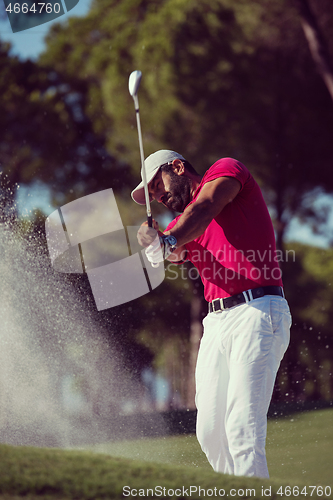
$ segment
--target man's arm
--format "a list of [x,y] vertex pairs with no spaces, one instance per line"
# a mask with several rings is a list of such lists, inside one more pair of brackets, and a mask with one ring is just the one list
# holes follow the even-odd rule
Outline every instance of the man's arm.
[[[220,177],[206,183],[201,190],[196,200],[186,208],[177,222],[171,229],[161,233],[158,229],[158,224],[154,223],[154,229],[157,229],[159,235],[172,235],[176,237],[177,241],[177,248],[166,259],[172,262],[182,261],[186,259],[186,249],[185,245],[200,236],[206,229],[210,223],[224,208],[229,203],[234,199],[241,189],[241,184],[237,179],[230,177]],[[141,236],[139,232],[139,243],[143,246],[148,246],[155,237],[149,236],[151,231],[147,227]],[[145,222],[143,226],[148,225]]]
[[[184,250],[184,245],[199,237],[206,229],[212,220],[223,210],[225,206],[233,200],[239,192],[241,188],[241,183],[236,179],[232,177],[220,177],[206,183],[201,190],[196,200],[186,208],[174,227],[163,233],[167,235],[170,234],[176,237],[177,241],[177,249],[171,256],[176,254],[181,254],[181,249]],[[171,260],[178,260],[174,258]]]

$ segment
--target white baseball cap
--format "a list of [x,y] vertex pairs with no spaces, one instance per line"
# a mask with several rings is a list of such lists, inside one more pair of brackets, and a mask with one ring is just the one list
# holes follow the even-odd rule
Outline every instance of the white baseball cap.
[[[145,160],[145,168],[146,172],[147,184],[151,182],[156,175],[160,167],[165,164],[172,163],[174,159],[179,159],[183,161],[186,161],[184,157],[180,154],[174,151],[168,150],[160,150],[148,156]],[[131,192],[132,199],[137,203],[141,205],[145,205],[145,198],[143,182],[142,182]]]

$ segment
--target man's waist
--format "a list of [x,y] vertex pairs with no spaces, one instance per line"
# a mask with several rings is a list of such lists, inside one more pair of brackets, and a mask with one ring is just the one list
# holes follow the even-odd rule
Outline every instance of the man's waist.
[[208,303],[208,312],[218,312],[238,305],[243,304],[264,296],[269,295],[274,295],[284,297],[283,287],[279,286],[264,286],[256,288],[247,290],[229,297],[225,298],[218,298]]

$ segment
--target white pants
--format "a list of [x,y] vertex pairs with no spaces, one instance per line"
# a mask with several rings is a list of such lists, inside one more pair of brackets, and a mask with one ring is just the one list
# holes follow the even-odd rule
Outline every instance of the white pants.
[[224,473],[247,476],[269,477],[265,452],[265,446],[267,426],[267,413],[272,395],[276,375],[282,358],[289,343],[290,335],[291,317],[287,301],[280,296],[266,296],[221,312],[208,314],[203,321],[204,332],[200,345],[196,369],[197,438],[210,463],[215,471]]

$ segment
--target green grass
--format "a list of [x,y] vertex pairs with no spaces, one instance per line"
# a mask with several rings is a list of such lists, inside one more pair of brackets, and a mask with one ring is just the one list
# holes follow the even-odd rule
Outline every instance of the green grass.
[[[268,420],[267,458],[271,478],[281,479],[286,478],[306,484],[319,484],[332,485],[333,491],[333,409],[300,413],[281,419]],[[89,448],[98,452],[109,454],[116,457],[131,458],[159,463],[168,463],[210,470],[211,468],[194,435],[176,436],[155,439],[149,439],[133,441],[125,441],[102,444]]]
[[[23,498],[27,500],[89,500],[131,498],[123,495],[123,487],[127,485],[136,491],[138,497],[145,493],[145,498],[205,498],[203,494],[193,490],[189,497],[190,486],[205,489],[225,490],[225,497],[236,494],[233,498],[279,499],[284,498],[328,498],[333,499],[332,475],[333,437],[332,424],[333,410],[324,410],[296,415],[288,418],[269,422],[267,450],[271,479],[267,480],[222,475],[213,472],[199,448],[195,436],[170,437],[158,439],[146,439],[138,441],[126,441],[95,446],[93,451],[45,449],[0,445],[0,500],[17,500]],[[309,485],[332,486],[332,496],[323,494],[321,489],[311,490]],[[154,495],[146,489],[155,489],[156,485],[166,489],[165,495],[159,495],[157,490]],[[184,487],[189,495],[172,495],[172,490]],[[298,486],[290,496],[288,486]],[[263,495],[262,488],[266,489],[267,496]],[[306,490],[302,490],[304,485],[308,485]],[[278,495],[280,485],[283,488]]]
[[269,421],[267,444],[267,458],[271,477],[278,478],[288,478],[295,481],[301,481],[309,484],[314,482],[333,486],[333,409],[321,410],[295,414],[287,418]]
[[[246,478],[217,474],[210,470],[196,469],[190,467],[129,460],[87,452],[15,447],[0,445],[0,500],[15,500],[21,498],[28,500],[94,500],[127,498],[123,495],[123,487],[128,486],[131,490],[135,489],[134,495],[127,497],[143,496],[154,498],[162,495],[147,493],[147,488],[156,492],[156,487],[165,488],[165,493],[162,498],[184,498],[198,499],[204,496],[198,489],[224,491],[226,496],[235,493],[234,498],[245,498],[262,499],[262,489],[272,488],[269,497],[274,499],[285,498],[295,498],[299,496],[287,495],[276,495],[280,486],[290,484],[290,482],[277,482],[252,478]],[[191,496],[179,494],[174,490],[184,488],[188,494],[193,487]]]

